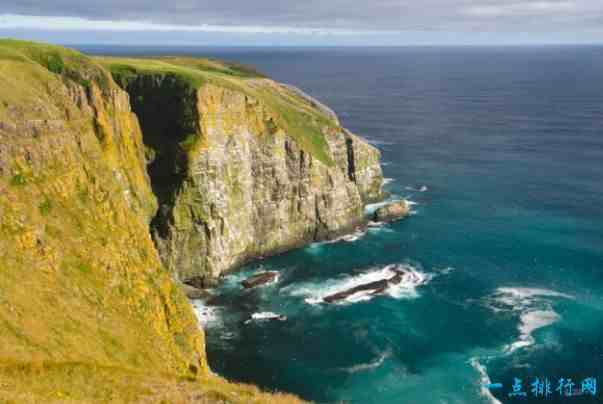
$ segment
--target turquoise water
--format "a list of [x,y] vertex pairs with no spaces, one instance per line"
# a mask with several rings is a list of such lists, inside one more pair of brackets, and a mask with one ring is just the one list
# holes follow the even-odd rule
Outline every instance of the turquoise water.
[[[183,49],[178,53],[202,53],[252,64],[279,80],[295,84],[335,108],[345,126],[367,138],[381,150],[390,194],[415,201],[413,216],[394,224],[378,227],[339,242],[317,244],[251,265],[226,278],[205,321],[209,358],[212,369],[228,378],[255,383],[265,388],[288,391],[320,403],[445,403],[532,402],[581,403],[601,401],[601,392],[595,397],[509,398],[514,376],[528,383],[536,376],[550,378],[555,389],[558,377],[571,378],[577,385],[584,377],[603,377],[603,48],[543,47],[539,48],[274,49]],[[400,265],[424,277],[419,284],[406,284],[386,295],[340,305],[318,305],[315,301],[329,292],[387,273],[390,265]],[[238,282],[259,268],[280,271],[279,283],[244,292]],[[246,321],[253,313],[284,313],[288,321]],[[481,385],[488,382],[503,382],[503,389],[490,392]]]

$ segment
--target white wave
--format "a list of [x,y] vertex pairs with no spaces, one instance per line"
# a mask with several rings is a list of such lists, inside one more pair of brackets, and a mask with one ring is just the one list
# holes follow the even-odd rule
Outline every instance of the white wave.
[[381,366],[385,360],[391,356],[391,352],[388,351],[383,353],[377,358],[373,361],[366,363],[359,364],[348,367],[337,369],[349,373],[356,373],[362,371],[371,370],[377,368]]
[[553,310],[551,299],[574,299],[570,295],[546,289],[534,288],[523,288],[503,287],[497,289],[495,293],[486,301],[486,306],[495,312],[505,311],[518,312],[520,321],[518,327],[519,336],[517,340],[505,346],[503,350],[507,355],[521,349],[534,345],[535,341],[533,336],[533,332],[541,328],[546,327],[559,321],[561,316]]
[[534,344],[535,341],[532,335],[533,331],[547,326],[559,321],[561,317],[555,312],[551,310],[535,310],[533,311],[529,311],[521,314],[520,320],[521,322],[518,328],[520,332],[518,340],[510,344],[504,348],[504,353],[511,353],[521,348],[525,348]]
[[399,196],[395,195],[390,195],[390,197],[383,201],[366,205],[364,211],[365,215],[370,215],[374,214],[376,210],[380,208],[388,205],[394,202],[400,201],[401,199],[405,201],[408,206],[414,206],[419,204],[417,202],[410,200],[408,196],[403,198]]
[[425,185],[419,186],[421,187],[416,188],[412,186],[406,186],[405,189],[409,191],[418,192],[422,192],[420,193],[426,192],[430,189]]
[[520,311],[538,306],[545,307],[550,307],[549,301],[545,298],[557,298],[574,299],[569,295],[547,289],[515,287],[500,287],[496,291],[489,300],[488,306],[495,311],[509,310],[516,311]]
[[384,178],[383,183],[383,185],[386,185],[394,181],[394,178]]
[[210,325],[217,323],[219,321],[219,317],[218,308],[214,306],[208,306],[204,304],[202,300],[193,300],[192,303],[193,309],[201,326],[205,328]]
[[[389,279],[395,275],[397,270],[405,273],[400,283],[390,285],[384,293],[395,299],[408,298],[414,298],[418,297],[417,287],[425,284],[431,280],[433,275],[424,273],[409,265],[393,264],[380,268],[371,270],[361,274],[352,276],[348,276],[338,279],[326,280],[319,283],[292,284],[283,289],[282,292],[295,296],[303,297],[306,303],[311,304],[317,304],[324,303],[324,298],[330,295],[347,290],[365,284],[385,279]],[[372,299],[371,291],[355,293],[337,304],[349,303],[353,303]]]
[[248,323],[255,320],[257,321],[278,319],[276,320],[282,321],[286,320],[286,317],[282,315],[272,312],[258,312],[252,314],[250,319],[246,320],[245,323]]
[[343,235],[339,237],[329,240],[321,241],[312,243],[306,248],[315,249],[325,245],[337,243],[342,242],[353,242],[359,240],[367,234],[367,229],[358,228],[355,232],[348,234]]
[[365,205],[365,215],[369,215],[373,214],[376,210],[391,203],[395,199],[388,198],[387,200],[380,202]]
[[491,404],[502,404],[502,402],[497,399],[486,386],[491,384],[491,380],[487,372],[487,368],[479,362],[479,358],[473,356],[469,362],[474,369],[479,373],[480,377],[479,384],[480,382],[480,394],[486,398]]
[[381,222],[369,221],[367,225],[366,233],[387,232],[394,232],[394,230],[387,226],[388,222]]

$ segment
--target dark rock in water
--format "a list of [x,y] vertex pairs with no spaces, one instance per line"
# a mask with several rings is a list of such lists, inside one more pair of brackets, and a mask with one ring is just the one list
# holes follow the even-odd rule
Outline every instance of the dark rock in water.
[[410,212],[410,208],[408,204],[405,200],[401,200],[390,203],[385,206],[381,207],[375,211],[374,215],[373,220],[377,222],[385,222],[394,221],[402,218],[407,216]]
[[323,298],[323,301],[327,303],[334,303],[345,299],[359,292],[369,292],[370,295],[377,295],[383,293],[392,284],[396,285],[400,283],[405,273],[400,271],[395,271],[395,275],[388,279],[380,280],[357,286],[347,290],[333,294]]
[[197,276],[190,278],[186,279],[183,283],[198,289],[204,289],[216,287],[218,284],[218,280],[210,277]]
[[252,276],[241,282],[244,287],[248,289],[268,283],[272,282],[278,277],[278,272],[269,271],[271,272],[264,272],[256,274]]
[[180,288],[185,294],[189,299],[208,299],[212,297],[212,294],[206,290],[197,288],[186,284],[179,284]]

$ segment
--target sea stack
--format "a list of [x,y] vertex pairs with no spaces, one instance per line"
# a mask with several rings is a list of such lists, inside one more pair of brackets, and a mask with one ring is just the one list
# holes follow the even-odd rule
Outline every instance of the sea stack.
[[388,204],[376,210],[372,219],[377,222],[389,222],[398,220],[408,216],[410,212],[410,208],[408,202],[405,200],[400,200]]

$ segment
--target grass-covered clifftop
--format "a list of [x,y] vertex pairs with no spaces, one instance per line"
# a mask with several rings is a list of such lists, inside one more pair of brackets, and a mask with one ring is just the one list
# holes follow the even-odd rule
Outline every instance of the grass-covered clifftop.
[[[195,91],[205,84],[211,84],[245,94],[266,105],[272,111],[275,126],[281,128],[296,140],[301,147],[320,161],[329,166],[333,164],[329,156],[327,143],[324,136],[325,128],[337,126],[337,122],[307,98],[294,91],[267,78],[260,73],[251,68],[241,65],[207,59],[179,57],[150,58],[121,58],[104,57],[95,59],[110,71],[116,80],[123,88],[127,88],[131,81],[140,79],[141,76],[153,77],[157,79],[168,78],[183,87],[189,87]],[[189,139],[190,143],[195,139]]]
[[262,394],[254,387],[231,384],[211,374],[206,363],[203,334],[186,299],[162,266],[148,229],[157,207],[146,170],[145,148],[137,118],[131,111],[128,96],[117,86],[108,72],[96,61],[75,51],[49,45],[0,39],[0,402],[184,402],[283,403],[298,402],[294,397]]

